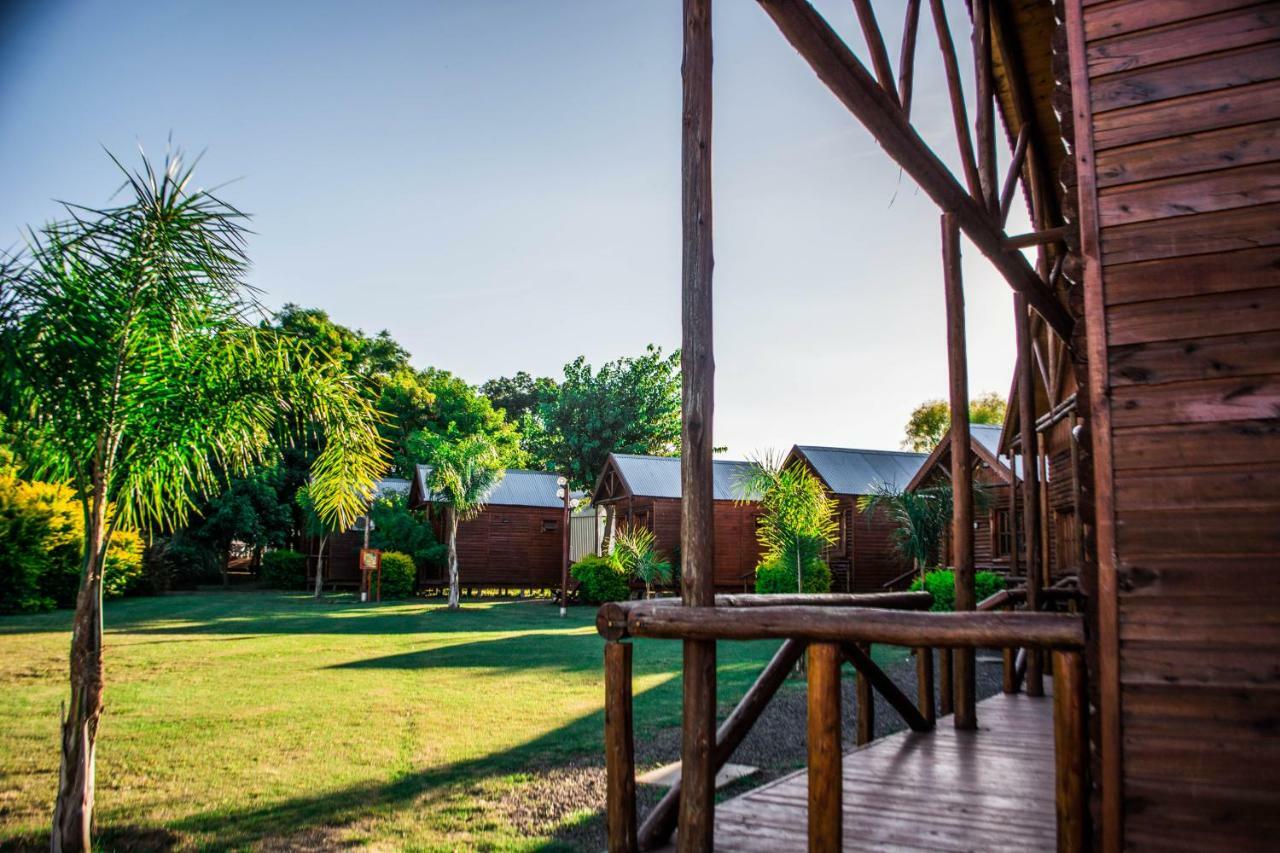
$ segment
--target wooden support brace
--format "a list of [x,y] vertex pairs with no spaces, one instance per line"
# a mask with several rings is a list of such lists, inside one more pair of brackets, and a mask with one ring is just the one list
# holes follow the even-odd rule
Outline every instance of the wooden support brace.
[[906,13],[899,60],[898,95],[904,116],[909,119],[913,90],[914,64],[921,0],[907,0]]
[[[913,731],[928,731],[933,727],[931,723],[883,670],[877,665],[863,646],[856,644],[842,644],[841,651],[845,658],[857,671],[859,678],[858,700],[862,702],[862,683],[866,682],[868,693],[873,689],[886,699]],[[869,722],[870,736],[867,740],[874,739],[874,714]]]
[[898,104],[898,95],[885,44],[872,7],[871,0],[852,0],[861,29],[871,55],[873,67],[881,88]]
[[632,644],[606,641],[605,648],[605,742],[607,781],[606,808],[608,847],[609,853],[628,853],[638,850],[636,822],[632,679]]
[[1003,242],[1006,250],[1015,250],[1053,243],[1060,242],[1073,230],[1073,226],[1064,225],[1038,231],[1005,237]]
[[998,213],[996,180],[995,127],[994,113],[995,109],[991,45],[990,0],[970,0],[973,20],[973,56],[975,64],[975,125],[977,140],[977,160],[982,194],[980,200],[993,217]]
[[1023,168],[1030,136],[1030,124],[1024,124],[1020,129],[1013,155],[1001,192],[1000,203],[1000,223],[1003,228],[1009,214],[1019,178]]
[[843,848],[842,761],[841,729],[840,650],[836,644],[818,643],[810,646],[808,653],[808,708],[807,723],[808,757],[808,832],[810,853],[839,853]]

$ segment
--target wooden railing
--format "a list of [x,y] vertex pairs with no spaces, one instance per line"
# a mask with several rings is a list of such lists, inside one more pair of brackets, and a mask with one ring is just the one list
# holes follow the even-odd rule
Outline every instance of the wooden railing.
[[[611,851],[650,849],[666,842],[676,827],[682,784],[678,781],[637,828],[631,683],[632,645],[626,640],[638,637],[687,640],[783,640],[782,645],[741,701],[719,727],[710,749],[685,751],[681,762],[703,761],[697,777],[713,779],[743,740],[802,655],[808,654],[808,718],[809,834],[811,850],[840,850],[843,817],[841,723],[839,711],[840,667],[847,660],[858,673],[857,743],[869,742],[874,732],[873,691],[881,693],[914,731],[926,731],[934,727],[933,649],[941,650],[943,699],[947,698],[948,660],[953,650],[988,648],[1045,650],[1053,655],[1058,849],[1084,850],[1087,842],[1087,748],[1083,621],[1075,615],[1000,611],[1021,601],[1017,590],[999,593],[981,603],[982,612],[942,613],[923,612],[932,602],[924,592],[826,596],[717,596],[715,607],[685,607],[673,599],[607,604],[598,611],[597,628],[606,641],[605,654],[608,841]],[[875,642],[915,648],[919,697],[915,705],[871,659],[868,649]],[[1010,687],[1016,659],[1006,652],[1005,687]]]

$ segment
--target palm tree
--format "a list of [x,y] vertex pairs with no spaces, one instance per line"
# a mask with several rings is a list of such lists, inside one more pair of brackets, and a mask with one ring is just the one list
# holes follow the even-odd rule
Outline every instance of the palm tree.
[[758,495],[763,512],[757,534],[767,559],[794,564],[796,571],[797,591],[803,591],[803,566],[807,560],[820,556],[822,548],[834,541],[838,526],[834,516],[837,503],[828,496],[822,482],[803,464],[784,465],[785,458],[773,451],[767,451],[750,458],[751,465],[739,476],[736,486],[739,502],[746,502]]
[[505,474],[499,463],[497,450],[490,441],[480,434],[438,444],[432,455],[432,466],[428,484],[432,501],[444,506],[447,535],[447,561],[450,585],[448,609],[456,609],[460,606],[459,571],[457,552],[457,532],[459,523],[474,518],[484,509],[489,495]]
[[69,701],[61,727],[61,765],[52,831],[52,850],[89,850],[94,801],[96,741],[104,694],[102,587],[104,558],[115,530],[182,526],[194,504],[296,438],[319,441],[321,450],[312,467],[311,493],[318,513],[344,526],[354,521],[387,461],[375,412],[340,368],[256,325],[263,312],[243,280],[247,267],[244,214],[192,183],[192,170],[174,153],[158,172],[145,157],[139,172],[125,170],[125,203],[104,210],[66,204],[67,219],[30,231],[26,250],[0,264],[0,292],[5,293],[5,400],[11,400],[37,475],[68,482],[77,492],[85,518],[82,571],[71,640]]
[[612,545],[611,552],[621,568],[644,583],[647,598],[652,596],[653,586],[670,583],[673,573],[672,564],[661,559],[661,555],[655,550],[655,534],[641,525],[632,525],[617,532]]
[[[893,537],[900,554],[919,572],[922,585],[927,567],[938,557],[942,540],[952,519],[953,509],[953,493],[950,485],[940,485],[920,488],[914,491],[903,491],[893,485],[881,483],[875,486],[870,494],[858,497],[857,507],[860,512],[868,515],[868,524],[875,510],[883,510],[895,527]],[[975,509],[982,511],[989,504],[990,496],[981,484],[975,483],[973,489]]]

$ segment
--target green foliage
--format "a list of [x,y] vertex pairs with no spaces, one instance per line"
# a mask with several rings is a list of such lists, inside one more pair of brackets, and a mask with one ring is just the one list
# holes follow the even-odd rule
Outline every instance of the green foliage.
[[334,322],[324,310],[304,307],[289,302],[274,317],[270,327],[283,334],[300,340],[337,363],[349,374],[371,382],[382,382],[398,372],[409,368],[409,353],[384,330],[372,337]]
[[307,558],[304,554],[288,549],[268,551],[262,558],[260,579],[263,585],[269,588],[285,590],[299,590],[306,587]]
[[623,571],[639,580],[645,585],[646,593],[651,592],[654,587],[670,584],[673,576],[672,564],[663,560],[655,548],[655,535],[643,526],[634,525],[618,530],[613,538],[610,555]]
[[190,590],[200,585],[214,583],[219,580],[224,557],[213,550],[207,543],[181,532],[166,540],[154,543],[147,568],[148,584],[154,592],[166,592],[171,589]]
[[[875,486],[870,494],[858,497],[857,507],[860,512],[866,514],[868,526],[872,521],[872,514],[883,511],[895,527],[892,535],[896,547],[906,563],[923,569],[936,561],[953,513],[953,493],[950,485],[924,487],[908,492],[891,485],[880,483]],[[976,512],[986,511],[991,499],[990,494],[982,484],[973,483],[974,508]]]
[[[930,452],[937,446],[950,427],[950,405],[944,400],[935,399],[925,401],[913,410],[905,430],[905,436],[902,447],[918,452]],[[969,400],[969,419],[971,424],[999,425],[1004,423],[1006,405],[1005,399],[995,392],[987,392]]]
[[199,516],[186,530],[198,542],[206,543],[224,561],[233,542],[240,541],[253,548],[280,547],[288,541],[294,522],[294,513],[290,502],[281,500],[280,485],[283,474],[278,467],[253,469],[247,476],[234,478],[224,490],[201,507]]
[[[756,570],[756,592],[766,594],[797,593],[797,570],[796,553],[797,549],[794,545],[786,551],[762,563]],[[821,540],[811,540],[799,545],[802,586],[803,593],[825,593],[830,591],[832,580],[830,569],[820,555]]]
[[[911,592],[924,589],[932,595],[934,600],[930,611],[953,611],[955,602],[955,585],[954,572],[948,568],[926,572],[922,583],[920,578],[916,578],[910,587]],[[980,602],[1001,590],[1005,589],[1005,581],[998,575],[988,571],[977,571],[975,575],[975,602]]]
[[571,567],[570,575],[581,583],[581,595],[589,604],[601,604],[606,602],[627,600],[631,595],[626,572],[616,559],[592,554],[585,556]]
[[400,599],[412,597],[416,584],[416,567],[414,561],[409,555],[393,551],[383,552],[381,559],[381,596],[387,599]]
[[370,546],[385,551],[393,551],[408,554],[419,567],[440,566],[445,558],[445,546],[437,540],[431,524],[424,513],[410,510],[407,504],[407,497],[402,494],[390,494],[375,501],[370,512],[373,523],[373,529],[370,535]]
[[526,430],[538,461],[549,469],[562,472],[575,488],[591,488],[610,452],[664,455],[676,455],[680,448],[681,375],[679,350],[665,357],[660,348],[650,345],[643,356],[617,359],[602,366],[596,373],[582,356],[566,366],[558,392],[545,388],[546,398],[539,404],[536,417],[527,418]]
[[396,464],[405,476],[411,475],[413,465],[436,457],[438,447],[474,437],[481,438],[490,446],[501,468],[527,468],[529,459],[523,448],[518,425],[508,420],[502,409],[495,409],[490,400],[460,378],[444,370],[429,368],[417,374],[417,380],[434,400],[431,409],[422,416],[423,427],[407,437],[404,447],[404,458]]
[[479,387],[480,393],[489,399],[494,408],[504,410],[508,422],[519,423],[527,416],[536,415],[541,404],[554,400],[558,389],[555,380],[548,377],[539,377],[535,378],[525,371],[519,371],[512,377],[501,377],[487,381]]
[[433,501],[449,508],[461,522],[473,518],[483,510],[486,497],[501,480],[505,473],[497,449],[485,436],[477,434],[435,444],[429,457],[432,468],[427,485]]

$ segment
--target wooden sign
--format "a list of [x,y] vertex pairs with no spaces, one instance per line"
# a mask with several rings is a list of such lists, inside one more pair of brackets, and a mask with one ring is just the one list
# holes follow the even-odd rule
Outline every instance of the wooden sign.
[[379,571],[381,562],[381,551],[377,549],[372,549],[362,548],[359,553],[359,565],[362,571]]

